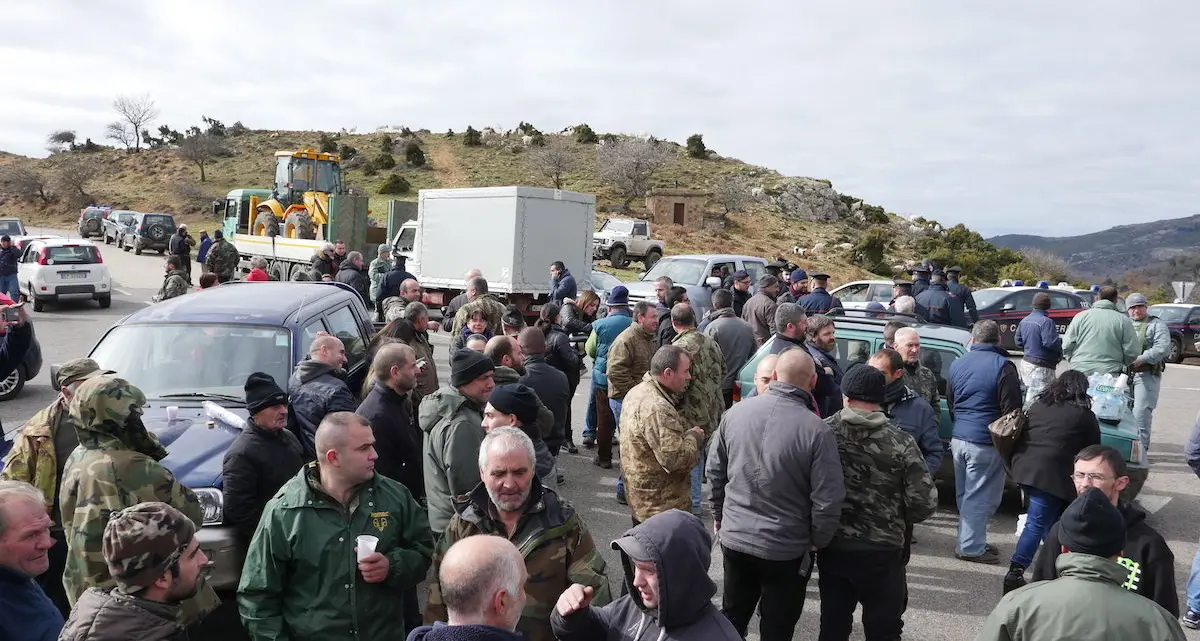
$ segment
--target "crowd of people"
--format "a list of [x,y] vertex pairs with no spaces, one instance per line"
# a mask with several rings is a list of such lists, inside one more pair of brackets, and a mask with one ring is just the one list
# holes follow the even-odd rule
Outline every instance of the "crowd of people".
[[[735,272],[711,297],[712,310],[699,319],[685,289],[659,278],[656,299],[630,304],[627,288],[615,286],[604,300],[578,286],[562,262],[550,265],[551,298],[532,325],[488,291],[487,279],[475,269],[440,323],[430,319],[420,283],[383,245],[372,265],[332,243],[313,260],[314,274],[350,284],[387,324],[366,347],[371,370],[361,390],[345,381],[346,347],[338,337],[319,332],[284,388],[268,374],[255,372],[245,380],[246,424],[223,458],[223,517],[247,551],[236,598],[241,621],[253,639],[622,639],[744,639],[756,610],[763,641],[793,639],[813,572],[817,572],[821,641],[848,640],[857,607],[867,640],[900,639],[908,600],[907,570],[916,530],[939,506],[934,478],[946,454],[952,459],[958,517],[955,556],[965,562],[999,565],[1000,551],[987,541],[987,522],[999,505],[1009,470],[1029,503],[1025,524],[1001,587],[1005,594],[977,638],[1181,638],[1172,553],[1138,508],[1119,499],[1130,481],[1125,458],[1100,442],[1087,384],[1088,373],[1132,373],[1138,431],[1147,448],[1164,359],[1161,321],[1147,316],[1145,297],[1130,295],[1128,317],[1115,309],[1111,287],[1061,337],[1046,328],[1044,293],[1017,331],[1026,353],[1018,367],[1000,347],[997,323],[978,319],[958,270],[918,267],[915,281],[897,281],[881,350],[842,369],[827,274],[776,264],[753,284],[747,272]],[[76,359],[58,369],[59,398],[22,427],[0,479],[0,633],[15,641],[179,638],[220,604],[205,576],[195,533],[204,520],[198,497],[160,463],[167,453],[140,418],[147,399],[135,385],[88,359]],[[628,508],[631,528],[613,543],[622,565],[612,574],[579,511],[561,496],[560,452],[577,453],[570,400],[586,378],[590,383],[581,444],[600,468],[621,467],[615,500]],[[906,313],[971,328],[971,349],[951,364],[943,393],[954,422],[948,451],[939,436],[940,380],[921,358],[920,334]],[[1027,425],[1010,457],[994,448],[989,425],[1016,411]],[[0,374],[28,348],[24,313],[5,328]],[[449,334],[448,381],[442,385],[430,332]],[[749,394],[741,395],[736,376],[768,341]],[[720,606],[709,573],[714,542],[720,546],[724,580]],[[225,276],[218,231],[203,263],[219,280]],[[191,280],[176,252],[173,243],[167,280]],[[1190,594],[1184,624],[1200,627]],[[713,528],[701,519],[706,482]],[[1188,459],[1200,475],[1200,453]]]

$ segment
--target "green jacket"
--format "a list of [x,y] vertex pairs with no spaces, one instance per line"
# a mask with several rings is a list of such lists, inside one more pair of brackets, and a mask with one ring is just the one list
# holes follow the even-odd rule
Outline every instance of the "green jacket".
[[722,387],[725,376],[725,360],[720,348],[714,340],[693,328],[677,335],[672,342],[685,350],[691,359],[690,372],[691,378],[679,402],[680,413],[687,427],[698,426],[704,429],[706,436],[711,436],[716,429],[724,411]]
[[[279,490],[266,506],[246,556],[237,598],[241,619],[254,640],[332,641],[342,639],[361,641],[404,640],[404,627],[399,620],[404,608],[404,593],[421,582],[429,565],[433,543],[424,511],[402,484],[377,474],[361,486],[347,507],[328,496],[320,486],[318,466],[311,462]],[[357,568],[355,549],[357,536],[369,534],[380,538],[376,549],[390,560],[389,576],[383,583],[367,584]]]
[[592,605],[599,607],[611,601],[610,587],[605,572],[605,563],[582,519],[570,504],[562,500],[553,490],[546,489],[534,476],[525,513],[512,536],[508,536],[504,524],[498,517],[483,484],[478,485],[459,505],[461,512],[452,519],[438,545],[429,576],[429,600],[424,615],[425,622],[446,621],[447,613],[441,594],[438,574],[441,560],[451,545],[466,537],[480,534],[504,536],[516,545],[524,558],[529,578],[525,588],[527,600],[516,630],[532,641],[554,641],[555,637],[550,627],[550,615],[560,595],[575,582],[595,589]]
[[1080,313],[1073,318],[1063,339],[1063,353],[1070,363],[1070,367],[1085,374],[1100,373],[1119,373],[1135,360],[1142,351],[1131,318],[1119,311],[1111,301],[1099,300],[1091,308]]
[[456,387],[446,386],[423,398],[419,410],[419,425],[425,433],[423,444],[424,475],[429,525],[435,533],[442,533],[455,512],[453,504],[455,497],[468,494],[480,481],[478,466],[479,449],[485,435],[481,424],[484,404],[464,396]]
[[975,641],[1031,641],[1075,639],[1093,641],[1183,641],[1185,636],[1178,622],[1172,614],[1153,601],[1121,587],[1130,573],[1127,568],[1111,560],[1086,554],[1068,553],[1060,556],[1056,562],[1059,579],[1033,583],[1009,593],[997,605],[985,622]]

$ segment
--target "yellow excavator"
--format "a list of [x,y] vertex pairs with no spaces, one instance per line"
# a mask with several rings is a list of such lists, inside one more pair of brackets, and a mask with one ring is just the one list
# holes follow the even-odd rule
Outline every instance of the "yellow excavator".
[[320,152],[310,147],[296,151],[278,151],[274,154],[276,161],[275,182],[271,197],[255,206],[255,215],[250,231],[254,236],[277,236],[300,239],[318,239],[318,229],[329,222],[329,195],[347,194],[338,155]]

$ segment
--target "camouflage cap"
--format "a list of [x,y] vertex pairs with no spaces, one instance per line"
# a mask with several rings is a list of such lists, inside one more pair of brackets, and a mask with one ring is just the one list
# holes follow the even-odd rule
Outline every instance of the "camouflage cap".
[[111,370],[103,370],[95,360],[88,358],[79,358],[64,363],[57,369],[57,379],[59,387],[64,387],[70,384],[83,381],[98,376],[116,373]]
[[[91,378],[83,383],[76,391],[70,406],[70,411],[83,428],[110,433],[115,433],[120,430],[135,407],[143,407],[146,403],[146,398],[143,392],[124,379],[113,376],[105,375]],[[98,429],[102,424],[111,424],[110,428]]]
[[184,514],[168,504],[159,502],[144,502],[113,513],[105,527],[102,542],[102,554],[114,581],[126,594],[133,594],[153,584],[184,553],[195,535],[196,525]]

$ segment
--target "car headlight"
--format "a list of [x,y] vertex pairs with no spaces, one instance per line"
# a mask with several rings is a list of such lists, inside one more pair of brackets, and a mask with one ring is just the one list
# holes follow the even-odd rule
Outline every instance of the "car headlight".
[[214,488],[201,488],[193,490],[197,496],[203,513],[203,526],[215,525],[219,525],[223,523],[223,496],[221,491]]

